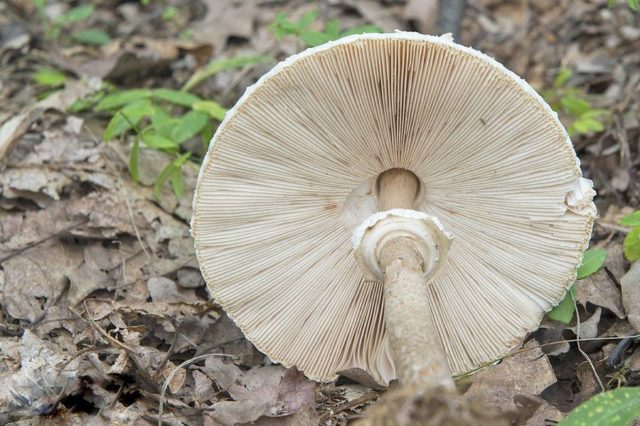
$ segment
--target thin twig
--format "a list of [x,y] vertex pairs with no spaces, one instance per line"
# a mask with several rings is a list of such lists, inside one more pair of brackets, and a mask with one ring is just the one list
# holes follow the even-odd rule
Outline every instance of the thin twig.
[[[520,349],[495,359],[484,363],[473,369],[464,373],[453,376],[454,379],[459,379],[470,376],[501,361],[532,350],[563,343],[568,343],[577,342],[578,339],[563,339],[564,340],[555,341]],[[616,336],[606,337],[584,338],[579,339],[581,342],[596,341],[621,340],[628,338],[640,338],[640,334],[622,337]]]
[[580,316],[575,298],[572,292],[568,292],[571,296],[576,316],[576,343],[578,350],[582,355],[590,366],[595,377],[600,387],[602,392],[604,392],[605,388],[598,374],[592,361],[589,357],[583,350],[580,343],[581,337],[580,338],[581,328],[581,323]]
[[379,392],[370,391],[353,400],[338,405],[335,409],[331,409],[323,414],[319,419],[318,423],[321,424],[326,421],[342,412],[357,406],[368,402],[380,396]]
[[626,227],[613,223],[605,222],[601,221],[597,221],[596,220],[595,225],[600,227],[604,229],[611,230],[625,234],[625,235],[630,233],[631,232],[631,228]]
[[134,350],[111,336],[97,324],[97,323],[89,314],[88,309],[86,305],[86,300],[82,302],[87,313],[88,320],[82,317],[82,315],[73,307],[69,306],[69,310],[75,314],[84,321],[89,323],[93,328],[109,342],[113,345],[130,353],[136,354]]
[[171,345],[164,357],[160,363],[153,378],[155,382],[157,381],[164,368],[168,361],[175,351],[180,334],[178,324],[171,318],[171,322],[175,330],[174,337]]
[[59,373],[60,372],[64,371],[69,364],[74,360],[79,357],[89,352],[100,349],[102,349],[94,345],[92,345],[77,352],[68,360],[63,363],[58,369]]
[[71,230],[88,222],[89,220],[87,217],[86,219],[78,223],[73,224],[58,231],[48,236],[36,241],[34,241],[0,258],[0,264],[28,250],[52,239],[58,237]]

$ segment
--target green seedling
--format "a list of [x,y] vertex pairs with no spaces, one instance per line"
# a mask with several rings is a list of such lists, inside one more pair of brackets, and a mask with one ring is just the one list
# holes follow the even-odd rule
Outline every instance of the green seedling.
[[296,21],[290,20],[285,12],[281,12],[276,15],[275,21],[271,24],[270,28],[277,40],[281,40],[285,36],[292,35],[298,37],[306,47],[314,47],[352,34],[373,33],[378,33],[383,31],[380,27],[373,25],[363,25],[344,30],[341,30],[339,20],[331,20],[325,23],[322,31],[313,30],[312,28],[317,19],[318,11],[314,10],[305,14],[301,18]]
[[111,41],[110,37],[105,31],[95,28],[91,28],[75,31],[70,30],[74,25],[88,21],[93,15],[95,11],[95,7],[91,4],[82,4],[71,9],[52,20],[48,19],[45,10],[47,0],[33,0],[39,16],[45,28],[45,38],[56,40],[59,39],[63,31],[72,31],[70,35],[72,40],[82,44],[97,46],[101,46]]
[[67,77],[63,72],[49,68],[40,68],[32,74],[31,77],[33,81],[42,90],[39,90],[36,97],[40,100],[44,99],[56,92],[65,84]]
[[605,121],[609,116],[609,112],[605,110],[593,108],[581,89],[568,85],[569,80],[573,73],[569,68],[563,68],[557,75],[554,81],[553,88],[542,92],[543,97],[555,111],[559,113],[570,135],[581,134],[589,134],[601,132],[605,130]]
[[242,68],[246,66],[259,64],[271,60],[271,58],[267,56],[258,55],[254,56],[241,56],[224,59],[213,60],[201,69],[195,72],[187,81],[182,88],[183,91],[189,91],[206,79],[222,71],[238,69]]
[[67,76],[62,72],[54,69],[46,68],[41,68],[32,74],[32,79],[36,84],[50,88],[56,88],[61,86],[65,83]]
[[619,223],[624,226],[633,228],[626,236],[623,243],[623,248],[625,256],[630,262],[640,259],[640,211],[636,211],[622,218]]
[[168,181],[178,197],[183,193],[182,167],[191,162],[192,153],[184,148],[184,143],[199,137],[205,151],[215,130],[214,123],[219,123],[224,119],[227,109],[215,101],[203,99],[187,90],[220,71],[241,68],[245,66],[265,61],[270,58],[259,56],[251,57],[240,57],[214,61],[195,73],[187,82],[182,90],[160,88],[156,89],[138,88],[126,90],[119,90],[106,82],[101,91],[76,102],[69,108],[69,112],[78,113],[92,109],[97,113],[107,115],[109,120],[103,134],[104,141],[108,142],[129,133],[135,134],[129,159],[130,174],[135,181],[140,181],[139,159],[141,146],[167,153],[174,158],[155,180],[154,193],[159,199],[161,187]]
[[[197,96],[187,92],[168,89],[134,89],[123,91],[118,91],[103,97],[94,108],[96,112],[106,112],[112,116],[104,131],[103,138],[106,142],[118,137],[129,131],[133,131],[136,135],[129,158],[129,170],[134,181],[139,181],[139,155],[140,145],[143,144],[148,148],[165,152],[175,157],[166,170],[159,175],[154,185],[155,195],[159,197],[161,187],[168,179],[177,196],[181,195],[183,191],[181,167],[191,156],[191,152],[182,152],[182,144],[200,134],[205,150],[213,132],[213,127],[208,125],[212,119],[218,121],[223,120],[226,109],[212,101],[204,101]],[[203,104],[209,108],[202,108]]]

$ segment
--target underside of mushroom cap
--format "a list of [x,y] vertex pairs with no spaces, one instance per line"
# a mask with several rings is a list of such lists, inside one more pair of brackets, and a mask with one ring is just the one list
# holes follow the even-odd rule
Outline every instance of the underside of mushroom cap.
[[346,369],[362,369],[384,385],[396,376],[386,338],[381,282],[367,281],[353,254],[350,240],[355,227],[377,210],[375,179],[383,172],[396,167],[412,171],[420,180],[419,210],[437,218],[455,238],[444,267],[429,288],[437,328],[453,372],[463,373],[516,347],[526,333],[537,328],[542,315],[559,302],[573,281],[596,214],[590,182],[583,179],[571,142],[556,115],[528,84],[486,55],[443,38],[400,32],[352,36],[302,52],[282,62],[248,89],[217,130],[201,170],[195,195],[192,231],[202,272],[211,292],[257,348],[285,366],[295,365],[311,378],[327,382]]

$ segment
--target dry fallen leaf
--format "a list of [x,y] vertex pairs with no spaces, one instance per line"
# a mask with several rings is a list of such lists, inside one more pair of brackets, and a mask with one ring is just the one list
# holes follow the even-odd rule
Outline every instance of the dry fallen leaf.
[[202,371],[215,382],[219,389],[224,390],[228,390],[243,373],[235,364],[229,361],[226,361],[221,358],[215,357],[208,357],[205,362],[205,366]]
[[34,121],[47,109],[56,109],[60,111],[64,111],[75,101],[83,98],[100,89],[102,84],[100,80],[94,79],[83,81],[75,81],[67,83],[64,89],[54,93],[4,122],[0,127],[0,162],[4,160],[15,145],[29,128]]
[[200,300],[192,289],[187,289],[179,287],[174,281],[164,277],[152,277],[147,282],[147,286],[152,299],[154,302],[177,303],[190,303],[197,302]]
[[73,307],[96,290],[107,289],[114,286],[116,282],[112,275],[107,272],[117,267],[122,261],[117,250],[106,248],[101,243],[95,243],[84,247],[83,254],[84,261],[82,265],[74,269],[70,270],[67,274],[70,286],[68,296],[68,300]]
[[640,332],[640,261],[637,261],[632,264],[630,270],[621,278],[622,300],[629,321],[636,331]]
[[192,374],[194,381],[194,396],[197,401],[201,403],[212,400],[216,392],[214,387],[213,382],[208,376],[197,370],[193,370]]
[[622,305],[622,301],[620,291],[614,282],[610,278],[605,270],[602,270],[576,283],[576,301],[586,307],[587,302],[608,309],[622,319],[626,316]]
[[312,407],[315,403],[315,393],[316,383],[306,379],[303,374],[294,368],[289,368],[280,383],[279,398],[283,403],[285,409],[289,412],[296,412],[306,407]]
[[486,368],[471,377],[472,382],[471,386],[465,394],[466,398],[484,401],[506,413],[519,411],[515,401],[515,396],[521,396],[538,398],[545,389],[554,384],[557,380],[552,367],[547,357],[537,345],[535,341],[531,339],[524,347],[525,351],[503,360],[500,364]]
[[107,79],[111,79],[130,75],[141,72],[156,73],[166,68],[170,63],[186,53],[190,53],[200,62],[206,60],[212,53],[211,45],[171,39],[160,40],[138,36],[134,36],[126,39],[114,40],[102,48],[101,57],[80,63],[74,58],[58,55],[53,58],[60,67],[74,72],[79,75],[83,75]]
[[67,350],[59,347],[53,343],[42,340],[27,329],[19,341],[11,338],[0,338],[0,345],[3,349],[3,357],[9,357],[10,361],[4,360],[2,369],[0,373],[0,406],[4,408],[0,414],[0,423],[5,424],[10,420],[47,414],[54,409],[58,401],[65,396],[73,393],[79,389],[80,384],[78,374],[79,359],[71,360],[63,370],[59,368],[70,360],[72,354]]
[[223,51],[229,37],[232,36],[246,39],[250,39],[253,34],[253,25],[258,15],[262,13],[261,9],[251,0],[202,0],[206,8],[206,12],[203,18],[195,23],[194,28],[194,35],[197,40],[213,45],[215,53]]
[[4,304],[9,315],[15,318],[28,320],[31,324],[41,318],[49,307],[56,303],[66,286],[67,276],[68,271],[78,267],[82,260],[80,251],[72,249],[60,243],[53,243],[35,248],[8,260],[3,263],[5,285],[4,286]]
[[315,383],[305,379],[303,375],[296,370],[286,370],[280,366],[273,366],[253,368],[245,373],[240,373],[228,364],[223,363],[218,360],[209,364],[217,367],[216,373],[221,381],[229,383],[232,376],[236,375],[233,382],[228,388],[228,393],[234,401],[222,401],[214,403],[211,407],[212,411],[206,412],[212,419],[224,425],[232,425],[253,422],[264,416],[272,417],[290,414],[313,407],[315,403]]

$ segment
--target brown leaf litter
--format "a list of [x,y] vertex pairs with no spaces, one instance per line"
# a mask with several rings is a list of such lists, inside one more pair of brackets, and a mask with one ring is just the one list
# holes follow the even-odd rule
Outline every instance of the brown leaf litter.
[[[267,52],[278,59],[304,48],[298,39],[288,37],[277,43],[267,28],[281,9],[295,19],[316,8],[322,20],[337,18],[347,27],[372,22],[386,29],[427,29],[433,26],[434,2],[419,0],[392,2],[382,0],[315,2],[202,1],[180,6],[176,21],[162,21],[159,3],[98,1],[90,25],[105,27],[114,40],[100,49],[70,43],[66,35],[57,43],[45,39],[31,1],[13,0],[0,4],[0,97],[12,99],[0,107],[0,411],[0,424],[156,424],[162,384],[170,378],[164,400],[164,424],[343,425],[360,418],[383,391],[373,388],[354,371],[327,385],[310,382],[299,371],[275,365],[253,347],[209,296],[196,261],[188,225],[197,170],[185,167],[185,195],[178,198],[166,184],[157,200],[151,188],[159,171],[172,159],[169,155],[143,148],[140,155],[141,184],[132,183],[127,168],[131,138],[105,145],[98,138],[106,124],[89,113],[73,115],[65,112],[71,103],[103,88],[106,81],[129,87],[180,87],[197,68],[212,59]],[[609,10],[603,2],[469,0],[460,40],[492,55],[540,89],[550,87],[560,66],[574,69],[573,83],[585,90],[593,106],[613,111],[603,133],[573,137],[585,174],[596,182],[601,220],[596,226],[592,243],[610,252],[603,270],[576,284],[577,315],[569,326],[546,319],[518,352],[458,382],[467,399],[481,399],[506,412],[513,424],[542,424],[559,421],[569,410],[604,388],[640,384],[640,349],[631,336],[640,332],[640,263],[628,264],[620,250],[626,230],[616,224],[621,216],[639,207],[640,67],[638,20],[625,6]],[[245,73],[230,70],[200,84],[197,94],[231,105],[265,68]],[[40,65],[69,71],[64,87],[40,101],[28,75]],[[53,16],[69,9],[66,2],[50,1],[46,13]],[[186,360],[208,354],[221,354],[178,368]],[[192,42],[178,37],[192,32]]]

